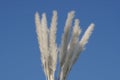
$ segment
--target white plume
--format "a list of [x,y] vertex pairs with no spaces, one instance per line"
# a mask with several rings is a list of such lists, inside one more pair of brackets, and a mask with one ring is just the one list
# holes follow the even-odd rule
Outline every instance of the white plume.
[[[92,23],[88,28],[84,34],[80,41],[79,40],[80,35],[81,31],[79,24],[79,19],[75,19],[75,20],[74,24],[73,29],[71,34],[72,21],[74,17],[74,11],[72,11],[68,13],[67,19],[65,25],[64,32],[62,36],[62,39],[61,44],[59,57],[60,61],[60,70],[58,76],[58,80],[66,80],[67,76],[75,62],[76,62],[81,52],[83,51],[94,28],[94,24]],[[39,46],[41,54],[41,59],[43,67],[44,72],[47,80],[54,80],[55,76],[55,72],[57,63],[58,47],[57,49],[56,39],[57,23],[57,11],[53,11],[53,17],[52,17],[50,29],[48,29],[46,15],[45,13],[42,14],[42,18],[41,21],[38,12],[36,12],[35,17],[36,30]]]
[[68,13],[68,15],[65,26],[63,35],[62,36],[61,50],[60,53],[60,66],[62,67],[66,57],[67,49],[69,41],[70,35],[70,29],[72,24],[72,20],[74,16],[74,11],[72,11]]
[[88,41],[89,37],[90,37],[92,32],[94,28],[94,24],[93,23],[91,24],[90,25],[84,34],[80,42],[80,45],[84,48]]
[[68,67],[68,71],[66,71],[66,75],[67,75],[71,68],[70,63],[71,65],[72,60],[71,62],[72,59],[70,58],[72,58],[74,54],[73,51],[74,51],[79,40],[79,38],[81,31],[79,24],[79,20],[77,19],[76,18],[74,25],[71,39],[68,47],[69,47],[67,51],[67,57],[66,58],[64,67]]
[[44,46],[43,41],[42,34],[43,36],[42,31],[42,27],[40,21],[39,15],[38,12],[36,12],[35,17],[36,28],[36,32],[38,37],[38,41],[41,54],[41,60],[43,65],[44,71],[47,77],[47,75],[45,67],[45,60],[44,49],[43,44]]
[[55,11],[53,11],[53,15],[51,25],[50,32],[47,26],[47,22],[46,15],[45,13],[42,14],[42,18],[40,22],[40,20],[38,12],[36,12],[35,16],[36,32],[38,37],[38,41],[41,54],[41,59],[44,71],[47,78],[47,80],[54,80],[54,74],[56,69],[57,59],[57,50],[56,39],[56,35],[57,27],[56,29],[57,23],[57,12]]
[[86,45],[91,34],[94,28],[94,24],[92,23],[88,28],[84,34],[82,38],[76,46],[76,48],[74,50],[74,55],[72,59],[72,63],[71,66],[75,63],[78,58],[80,54],[84,49],[85,45]]
[[56,38],[56,33],[57,27],[56,29],[57,23],[57,12],[55,11],[53,11],[53,15],[50,29],[50,34],[49,39],[50,37],[49,42],[49,67],[50,71],[49,69],[50,73],[50,77],[53,78],[50,80],[53,80],[55,71],[56,70],[57,58],[57,51]]
[[71,59],[74,54],[73,55],[73,50],[74,50],[77,43],[79,39],[79,34],[80,36],[81,30],[79,25],[79,21],[80,20],[76,19],[74,25],[71,39],[70,40],[69,45],[66,47],[68,47],[67,50],[66,57],[63,65],[61,71],[60,80],[65,80],[67,76],[67,75],[69,72],[71,68],[70,63],[72,62]]
[[48,65],[48,55],[49,57],[48,48],[48,32],[47,23],[46,14],[44,13],[43,12],[41,21],[42,31],[42,36],[43,42],[42,40],[43,44],[42,42],[43,45],[42,45],[44,52],[40,54],[44,54],[45,64],[45,68],[47,77],[49,78],[49,74]]

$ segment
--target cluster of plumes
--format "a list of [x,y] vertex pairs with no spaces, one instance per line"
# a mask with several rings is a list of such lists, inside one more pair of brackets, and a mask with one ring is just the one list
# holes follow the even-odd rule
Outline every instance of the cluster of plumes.
[[[88,28],[81,39],[79,39],[80,37],[81,30],[79,24],[79,19],[75,19],[73,28],[71,33],[72,21],[74,17],[74,11],[72,11],[68,13],[67,19],[65,25],[64,32],[62,36],[61,46],[59,50],[59,58],[60,68],[58,78],[58,80],[66,80],[67,76],[71,69],[73,65],[76,61],[78,58],[80,54],[84,49],[86,44],[87,43],[90,36],[94,28],[94,24],[92,22]],[[45,13],[42,14],[42,18],[40,19],[38,12],[35,15],[36,31],[37,33],[39,46],[41,54],[41,59],[45,75],[46,75],[47,80],[54,80],[54,78],[56,67],[57,62],[58,50],[56,42],[56,38],[57,24],[57,12],[55,11],[53,11],[53,17],[52,17],[50,29],[48,29],[46,15]]]

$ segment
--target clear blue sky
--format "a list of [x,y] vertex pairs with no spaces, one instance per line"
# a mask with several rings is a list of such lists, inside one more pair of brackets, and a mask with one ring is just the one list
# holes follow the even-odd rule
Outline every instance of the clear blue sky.
[[57,43],[60,44],[61,35],[63,31],[64,25],[67,15],[68,11],[75,10],[76,14],[75,18],[79,18],[81,22],[81,27],[83,31],[84,32],[90,23],[93,22],[95,23],[95,29],[86,47],[87,47],[85,51],[82,53],[77,62],[72,69],[68,78],[68,80],[120,80],[120,1],[118,0],[0,0],[0,80],[45,80],[45,77],[43,71],[41,67],[41,62],[39,56],[40,56],[39,51],[37,39],[35,30],[34,15],[37,10],[41,15],[41,13],[46,12],[48,20],[49,25],[51,20],[53,10],[57,10],[58,12],[58,26],[57,39]]

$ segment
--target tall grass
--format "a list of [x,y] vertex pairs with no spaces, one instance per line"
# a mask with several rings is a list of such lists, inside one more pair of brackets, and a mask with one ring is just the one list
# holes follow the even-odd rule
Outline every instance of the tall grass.
[[[81,52],[85,49],[85,45],[86,45],[92,32],[94,28],[94,24],[92,23],[85,32],[81,39],[79,39],[81,31],[80,24],[80,23],[79,19],[75,19],[73,28],[72,26],[72,22],[74,17],[74,11],[69,12],[67,17],[65,25],[64,32],[62,35],[61,45],[59,53],[59,55],[58,54],[58,50],[56,42],[56,38],[57,24],[57,11],[53,11],[53,17],[52,17],[50,29],[48,29],[46,15],[45,13],[42,14],[42,18],[40,19],[38,12],[36,12],[35,17],[36,30],[39,46],[41,55],[41,59],[44,72],[47,80],[53,80],[55,79],[55,75],[57,60],[57,56],[59,56],[59,60],[61,62],[57,62],[60,64],[60,68],[58,78],[56,79],[61,80],[66,80],[67,77],[72,67],[75,63],[79,56]],[[71,31],[72,29],[72,33]]]

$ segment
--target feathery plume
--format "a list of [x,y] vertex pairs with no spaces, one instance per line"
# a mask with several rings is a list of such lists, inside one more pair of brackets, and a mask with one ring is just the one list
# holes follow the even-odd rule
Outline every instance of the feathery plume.
[[87,44],[88,40],[91,35],[92,32],[94,28],[94,24],[92,23],[88,28],[84,34],[82,38],[76,46],[75,51],[74,49],[74,54],[76,55],[73,55],[72,62],[71,66],[75,63],[78,58],[80,54],[84,49],[85,45]]
[[[64,67],[68,67],[68,71],[66,71],[66,75],[67,75],[71,68],[70,63],[72,62],[71,59],[74,54],[73,52],[75,48],[77,43],[79,40],[79,38],[81,31],[79,24],[79,20],[77,19],[76,18],[74,25],[71,39],[69,43],[69,46],[67,47],[69,47],[67,51],[67,57],[66,58]],[[65,70],[64,69],[64,71],[65,71]]]
[[48,57],[48,32],[47,23],[46,14],[44,13],[43,12],[41,22],[42,32],[43,44],[42,46],[44,47],[44,52],[43,52],[46,58]]
[[53,11],[53,15],[50,29],[50,34],[49,39],[50,37],[49,42],[49,61],[48,59],[49,63],[49,70],[50,76],[52,79],[50,80],[53,80],[55,71],[56,70],[57,58],[57,51],[56,38],[56,33],[57,27],[56,29],[57,23],[57,12],[55,11]]
[[94,24],[93,23],[91,24],[90,25],[83,36],[80,42],[80,44],[84,49],[84,47],[87,43],[89,38],[91,35],[94,28]]
[[68,44],[70,36],[70,30],[72,22],[73,16],[74,18],[74,13],[76,12],[72,11],[68,13],[68,15],[65,26],[63,35],[62,36],[61,50],[60,55],[60,66],[62,67],[65,60],[67,49]]
[[54,56],[53,59],[53,64],[54,62],[53,66],[55,72],[56,63],[57,57],[57,51],[56,38],[56,33],[57,27],[56,29],[57,23],[57,12],[55,11],[53,11],[53,16],[50,29],[50,39],[49,40],[50,44],[49,48],[51,57],[52,56]]
[[35,16],[36,32],[38,37],[38,41],[41,54],[41,59],[44,71],[47,78],[47,80],[54,80],[54,74],[56,69],[57,59],[57,50],[56,39],[56,35],[57,27],[56,29],[57,23],[57,12],[55,11],[53,11],[53,15],[51,24],[50,31],[47,27],[47,23],[46,14],[44,13],[42,14],[42,18],[40,22],[40,20],[38,12],[36,12]]
[[35,15],[36,31],[36,34],[37,32],[39,46],[41,53],[41,59],[43,66],[44,71],[47,78],[48,78],[48,40],[47,42],[48,38],[48,34],[47,23],[45,12],[42,16],[42,20],[40,21],[39,15],[37,11]]
[[43,45],[43,41],[42,34],[43,36],[42,31],[42,27],[40,21],[39,15],[37,11],[35,15],[36,31],[38,40],[38,41],[41,54],[41,59],[43,66],[44,71],[47,77],[47,74],[45,68],[45,55],[42,53],[44,53],[44,49],[42,45]]
[[75,50],[75,45],[76,45],[79,39],[79,36],[81,32],[81,30],[79,26],[79,20],[77,19],[75,19],[75,21],[73,29],[72,36],[69,42],[69,45],[67,46],[68,48],[67,49],[66,58],[62,67],[61,71],[60,80],[65,80],[71,68],[70,63],[72,62],[71,59],[74,54],[73,53],[74,48]]
[[46,71],[46,75],[48,79],[49,77],[48,64],[48,55],[49,57],[48,50],[48,32],[47,23],[46,14],[44,12],[42,15],[41,24],[42,30],[42,34],[43,44],[42,42],[43,46],[42,44],[43,48],[43,53],[40,54],[44,54],[45,64],[44,63],[45,66],[44,67]]
[[[78,58],[81,52],[83,51],[94,28],[94,24],[92,23],[88,28],[84,34],[80,41],[79,42],[79,38],[81,31],[79,24],[79,19],[75,19],[74,25],[73,27],[72,34],[71,34],[72,20],[74,17],[74,11],[72,11],[68,13],[67,19],[65,25],[64,32],[62,36],[62,40],[61,45],[59,57],[60,61],[60,68],[58,80],[66,80],[66,78],[72,67]],[[36,30],[39,46],[41,54],[41,59],[44,72],[47,79],[48,80],[54,80],[54,76],[56,68],[57,63],[58,47],[57,49],[56,39],[57,23],[57,12],[55,11],[53,11],[53,17],[52,17],[50,29],[48,29],[46,15],[45,13],[42,14],[42,18],[41,21],[38,12],[36,12],[35,17]]]

